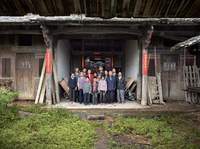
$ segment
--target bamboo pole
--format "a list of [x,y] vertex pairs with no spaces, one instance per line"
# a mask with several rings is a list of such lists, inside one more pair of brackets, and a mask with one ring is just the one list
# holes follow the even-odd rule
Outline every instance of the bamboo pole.
[[40,77],[39,83],[36,96],[35,103],[36,105],[39,101],[39,100],[42,88],[42,83],[43,85],[45,75],[45,71],[46,59],[44,59],[42,70]]
[[45,96],[46,86],[45,87],[46,82],[46,78],[44,77],[42,85],[42,87],[39,99],[39,103],[42,104],[44,103]]

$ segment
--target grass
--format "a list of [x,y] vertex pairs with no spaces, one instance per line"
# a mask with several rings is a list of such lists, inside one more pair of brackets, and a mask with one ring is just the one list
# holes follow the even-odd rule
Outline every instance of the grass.
[[22,149],[23,148],[86,148],[84,149],[92,148],[95,136],[95,131],[92,126],[92,125],[85,121],[83,121],[67,112],[63,110],[52,110],[44,112],[25,118],[19,119],[14,119],[10,122],[10,126],[5,123],[4,125],[8,125],[1,129],[0,130],[0,147],[7,148],[13,148],[13,147]]
[[[178,114],[165,114],[159,117],[128,117],[130,118],[118,117],[114,122],[112,127],[106,127],[108,132],[111,136],[118,135],[128,134],[133,136],[136,135],[140,135],[145,137],[146,138],[150,139],[151,145],[154,148],[164,149],[169,148],[173,148],[180,149],[178,148],[189,149],[196,149],[200,148],[200,143],[199,141],[196,145],[194,142],[196,140],[200,141],[200,130],[194,127],[193,128],[194,124],[189,118],[184,115]],[[115,140],[111,139],[110,144],[111,148],[124,148],[123,145],[118,144]]]
[[[45,148],[50,149],[55,148],[64,149],[87,149],[94,148],[94,145],[97,140],[96,128],[100,127],[106,131],[109,135],[108,141],[111,148],[141,148],[176,149],[182,148],[185,149],[195,149],[200,148],[200,130],[196,127],[195,122],[192,118],[184,114],[161,114],[161,116],[148,116],[126,117],[119,116],[114,118],[112,125],[104,122],[102,127],[102,123],[93,122],[85,120],[82,120],[68,111],[61,109],[46,109],[39,106],[15,107],[7,107],[6,105],[16,97],[17,93],[8,91],[0,88],[0,148],[7,149],[35,149],[39,148],[41,149]],[[150,146],[143,146],[136,144],[121,144],[114,139],[115,135],[141,136],[150,140]],[[19,110],[31,112],[32,115],[25,117],[19,116]]]
[[[45,110],[38,106],[32,106],[28,108],[24,108],[23,110],[32,112],[33,114],[27,117],[20,117],[18,113],[20,109],[16,107],[9,107],[3,106],[6,104],[1,104],[0,111],[0,148],[7,149],[11,149],[15,148],[20,149],[35,149],[39,148],[41,149],[45,148],[53,149],[51,148],[70,149],[86,149],[93,148],[96,134],[95,133],[95,127],[87,121],[81,120],[77,117],[73,115],[65,110],[60,109],[50,110]],[[8,96],[6,97],[10,99],[4,100],[0,100],[0,102],[5,103],[14,96]],[[8,93],[14,95],[16,93]],[[4,93],[3,97],[6,96]]]

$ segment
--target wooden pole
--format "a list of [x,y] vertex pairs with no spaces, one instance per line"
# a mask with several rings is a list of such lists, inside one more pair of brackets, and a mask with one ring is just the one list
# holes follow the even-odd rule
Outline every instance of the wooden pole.
[[59,87],[58,82],[59,84],[57,76],[57,71],[55,61],[53,61],[53,73],[55,85],[56,101],[59,103],[60,101],[59,91]]
[[40,78],[38,87],[35,101],[35,103],[36,105],[39,101],[40,96],[42,88],[42,85],[44,81],[45,73],[46,60],[44,59],[42,70]]
[[45,96],[46,86],[45,87],[46,81],[46,77],[44,77],[42,85],[41,92],[39,98],[39,103],[42,104],[44,103]]

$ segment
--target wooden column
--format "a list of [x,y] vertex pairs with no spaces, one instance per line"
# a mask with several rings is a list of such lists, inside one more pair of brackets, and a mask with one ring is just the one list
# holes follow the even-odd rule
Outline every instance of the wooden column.
[[148,76],[147,78],[148,74],[148,53],[147,49],[143,47],[142,54],[142,95],[141,104],[143,105],[147,105],[147,92],[148,80]]
[[144,39],[142,46],[142,95],[141,104],[143,105],[147,105],[148,103],[148,98],[147,94],[148,92],[147,88],[148,84],[148,47],[151,41],[151,39],[153,31],[153,26],[151,26],[150,29],[147,30],[146,37]]
[[46,58],[46,103],[50,105],[52,104],[52,80],[53,82],[52,75],[52,69],[53,71],[52,66],[53,59],[52,46],[52,40],[50,41],[51,43],[49,44],[51,44],[49,48],[46,49],[45,60]]
[[45,77],[46,75],[46,85],[45,83],[46,91],[46,103],[50,105],[52,104],[52,81],[53,81],[52,77],[53,63],[52,65],[53,61],[53,38],[49,33],[49,31],[46,26],[42,25],[41,25],[44,41],[46,45],[47,49],[46,47],[45,61],[46,59],[46,67],[45,65],[46,72]]

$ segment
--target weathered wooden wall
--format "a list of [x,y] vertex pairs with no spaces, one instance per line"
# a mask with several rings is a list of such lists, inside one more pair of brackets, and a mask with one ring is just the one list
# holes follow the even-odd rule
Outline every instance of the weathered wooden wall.
[[[18,88],[22,87],[20,88],[26,89],[26,87],[30,85],[35,96],[35,94],[39,78],[39,61],[41,61],[44,57],[44,46],[42,38],[39,36],[32,36],[32,45],[30,46],[18,46],[17,42],[18,38],[18,36],[13,34],[15,40],[10,43],[9,40],[5,40],[5,42],[0,43],[0,78],[3,79],[8,79],[13,80],[12,87],[16,90],[21,90]],[[10,58],[11,60],[11,77],[8,78],[2,77],[2,58]],[[17,67],[23,68],[20,70],[25,70],[25,68],[29,69],[31,68],[32,69],[30,74],[25,72],[29,72],[27,71],[21,72],[21,74],[17,73]],[[35,97],[24,94],[23,99],[30,99],[28,98],[35,99],[33,98]],[[20,76],[27,77],[26,81],[22,80]],[[23,55],[23,59],[19,58],[22,57],[19,55]],[[28,74],[33,76],[29,78]],[[2,35],[6,38],[7,35]],[[30,55],[33,55],[30,57],[26,57]],[[34,80],[29,79],[31,78]],[[25,75],[22,74],[24,73]],[[18,81],[19,83],[16,82]]]

